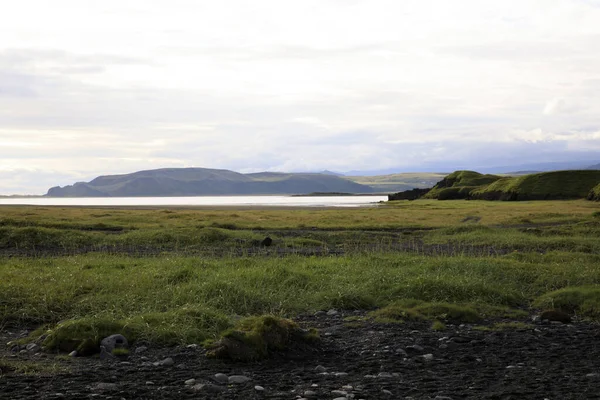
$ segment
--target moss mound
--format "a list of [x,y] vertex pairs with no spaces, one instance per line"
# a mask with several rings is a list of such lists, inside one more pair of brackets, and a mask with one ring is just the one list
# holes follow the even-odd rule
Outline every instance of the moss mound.
[[591,286],[569,287],[550,292],[541,296],[534,302],[534,306],[542,308],[556,309],[571,314],[577,314],[582,316],[596,319],[600,318],[600,286]]
[[599,184],[600,180],[600,171],[592,170],[557,171],[513,177],[503,178],[484,187],[473,190],[470,194],[471,198],[485,200],[507,200],[511,201],[520,200],[551,200],[582,199],[588,197],[593,188]]
[[251,361],[265,358],[273,351],[281,351],[299,344],[310,344],[318,341],[318,333],[314,330],[305,331],[291,320],[268,315],[264,316],[249,317],[240,321],[235,328],[225,332],[219,341],[210,345],[206,356],[217,358],[225,358],[240,361]]
[[77,351],[79,355],[90,355],[100,352],[100,343],[102,339],[113,334],[121,334],[127,338],[130,343],[136,340],[138,336],[138,332],[135,328],[126,325],[122,322],[98,318],[82,318],[84,319],[71,320],[60,323],[53,329],[48,331],[46,337],[43,341],[42,346],[45,350],[56,350],[66,352]]

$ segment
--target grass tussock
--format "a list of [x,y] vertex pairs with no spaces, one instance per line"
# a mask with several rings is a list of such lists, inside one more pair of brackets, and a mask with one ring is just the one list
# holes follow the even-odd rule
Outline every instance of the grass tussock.
[[431,303],[408,299],[410,300],[397,301],[370,314],[378,321],[386,321],[391,320],[395,321],[414,320],[439,320],[457,323],[471,323],[479,321],[481,317],[475,309],[467,305],[461,305],[437,302]]
[[544,294],[536,299],[534,306],[540,308],[549,308],[561,310],[565,312],[579,315],[585,317],[589,317],[596,318],[600,317],[600,286],[595,285],[593,286],[567,287]]

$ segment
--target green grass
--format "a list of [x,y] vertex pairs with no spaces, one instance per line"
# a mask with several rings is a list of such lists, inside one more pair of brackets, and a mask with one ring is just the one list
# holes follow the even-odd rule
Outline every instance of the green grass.
[[588,194],[587,199],[590,200],[596,201],[600,201],[600,184],[599,184],[592,188]]
[[496,175],[486,175],[473,171],[455,171],[436,184],[423,198],[430,199],[448,200],[459,199],[464,199],[469,197],[470,192],[479,187],[488,185],[502,178]]
[[[437,201],[394,202],[383,207],[366,209],[270,210],[135,209],[2,207],[0,222],[0,326],[41,327],[29,340],[47,336],[41,344],[50,351],[81,350],[84,354],[97,352],[101,337],[121,332],[132,342],[139,340],[165,345],[217,341],[241,317],[271,316],[292,318],[298,314],[330,309],[370,311],[380,321],[420,319],[454,323],[492,318],[521,319],[525,312],[557,307],[588,318],[600,319],[600,247],[596,239],[600,233],[599,205],[589,201],[519,202]],[[337,256],[269,255],[266,250],[249,257],[243,250],[253,248],[267,235],[273,238],[275,249],[334,249],[347,251]],[[77,255],[35,257],[38,248],[75,249],[88,248],[95,251]],[[156,251],[150,256],[127,251],[114,254],[111,249],[147,249]],[[9,252],[17,249],[28,249],[26,258]],[[188,252],[208,248],[215,251],[188,256]],[[424,251],[439,248],[447,252]],[[393,245],[408,245],[397,250]]]

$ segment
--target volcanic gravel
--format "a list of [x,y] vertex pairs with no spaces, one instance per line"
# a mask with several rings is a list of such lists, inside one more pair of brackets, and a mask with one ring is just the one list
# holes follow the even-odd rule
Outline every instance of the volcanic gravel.
[[[4,345],[0,349],[0,399],[344,399],[502,399],[600,399],[600,327],[596,324],[577,322],[570,324],[535,324],[528,328],[487,331],[474,329],[473,325],[447,325],[443,331],[432,331],[430,322],[409,322],[402,324],[384,324],[362,319],[363,312],[320,312],[315,315],[301,316],[297,320],[302,326],[319,328],[322,339],[318,347],[297,349],[273,355],[270,359],[252,363],[244,363],[207,359],[201,346],[185,346],[173,348],[150,348],[137,354],[135,350],[144,343],[135,343],[127,360],[59,356],[55,354],[35,353]],[[68,372],[23,374],[8,367],[18,360],[63,366]],[[216,373],[246,376],[250,381],[237,384],[220,384],[213,378]],[[4,343],[23,334],[17,330],[4,330],[0,335]],[[165,358],[173,358],[173,365],[154,365]],[[358,317],[349,322],[348,316]]]

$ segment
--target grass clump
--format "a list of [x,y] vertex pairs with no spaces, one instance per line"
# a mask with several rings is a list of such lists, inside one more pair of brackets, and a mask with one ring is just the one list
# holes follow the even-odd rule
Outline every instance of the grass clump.
[[475,309],[469,306],[439,302],[424,302],[417,300],[405,300],[395,302],[381,309],[372,312],[371,315],[375,317],[376,321],[385,321],[390,320],[394,321],[413,320],[427,320],[434,319],[459,323],[470,323],[479,321],[481,317]]
[[534,303],[534,307],[545,308],[551,308],[560,310],[564,312],[578,314],[585,317],[596,318],[600,317],[600,285],[590,286],[568,287],[547,293],[537,298]]
[[217,358],[226,358],[239,361],[250,361],[265,358],[273,351],[281,351],[298,343],[309,344],[318,341],[318,335],[316,330],[302,330],[296,323],[291,320],[268,315],[248,317],[242,320],[234,328],[223,333],[220,340],[210,345],[207,356]]
[[55,350],[65,352],[71,352],[75,350],[79,355],[90,355],[100,352],[100,343],[102,339],[113,334],[119,333],[126,337],[130,342],[136,341],[140,331],[120,321],[116,321],[108,319],[91,317],[74,320],[69,320],[58,324],[55,328],[48,331],[47,336],[42,343],[42,347],[47,350]]
[[446,329],[446,325],[442,322],[438,320],[435,320],[432,325],[431,329],[435,331],[442,331]]

